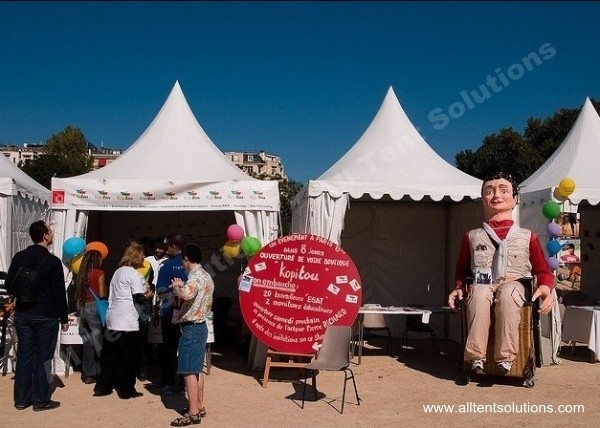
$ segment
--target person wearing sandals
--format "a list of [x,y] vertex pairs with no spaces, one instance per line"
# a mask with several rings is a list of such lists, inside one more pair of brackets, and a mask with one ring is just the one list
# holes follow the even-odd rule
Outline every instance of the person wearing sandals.
[[173,323],[180,325],[181,333],[178,350],[178,357],[177,374],[183,376],[188,399],[188,407],[185,413],[171,422],[171,426],[187,426],[193,424],[199,424],[206,413],[203,402],[204,398],[204,377],[202,372],[208,334],[206,320],[212,305],[214,286],[212,278],[201,266],[201,252],[200,247],[194,244],[189,244],[184,247],[181,254],[184,268],[188,273],[188,278],[185,282],[179,278],[172,279],[171,286],[174,296],[182,301],[181,308],[173,313]]
[[82,353],[82,379],[84,383],[89,384],[95,383],[100,370],[100,357],[102,346],[102,327],[99,315],[97,312],[95,301],[90,289],[101,298],[105,298],[107,295],[105,280],[105,271],[101,269],[102,261],[101,253],[95,250],[91,250],[84,253],[76,279],[76,299],[80,317],[79,329],[80,333],[83,338]]

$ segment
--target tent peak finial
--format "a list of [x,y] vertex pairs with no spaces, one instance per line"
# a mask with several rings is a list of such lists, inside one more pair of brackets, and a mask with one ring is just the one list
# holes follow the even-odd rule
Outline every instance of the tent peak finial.
[[384,98],[384,102],[387,100],[392,101],[394,100],[399,103],[398,97],[397,96],[394,91],[392,86],[390,85],[386,94]]

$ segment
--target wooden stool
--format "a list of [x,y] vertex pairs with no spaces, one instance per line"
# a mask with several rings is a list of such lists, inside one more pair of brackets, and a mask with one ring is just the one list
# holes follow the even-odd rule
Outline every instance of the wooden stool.
[[267,351],[267,357],[265,365],[262,387],[266,388],[268,384],[270,371],[271,367],[303,368],[314,359],[314,354],[293,353],[287,352],[280,352],[269,348]]

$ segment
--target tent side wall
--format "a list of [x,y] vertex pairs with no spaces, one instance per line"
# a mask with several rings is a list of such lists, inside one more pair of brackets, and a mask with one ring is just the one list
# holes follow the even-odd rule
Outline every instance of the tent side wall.
[[47,220],[47,213],[48,205],[42,202],[33,200],[18,193],[14,195],[8,195],[0,194],[0,271],[7,271],[14,254],[32,244],[29,234],[29,226],[34,222],[40,220]]
[[309,201],[308,192],[308,185],[305,185],[292,201],[292,218],[291,229],[292,233],[309,233],[310,221]]
[[292,231],[295,233],[309,233],[318,235],[323,237],[334,243],[339,244],[344,224],[344,220],[349,202],[349,197],[346,192],[339,197],[335,198],[329,194],[324,192],[312,198],[305,187],[300,195],[296,198],[292,218]]
[[600,300],[600,210],[599,205],[593,206],[584,201],[579,204],[580,221],[581,257],[582,278],[581,276],[581,289],[587,294],[595,299]]
[[12,197],[9,195],[0,194],[0,267],[0,271],[7,271],[13,254],[12,249],[12,240],[11,234],[12,212],[11,207]]
[[24,249],[32,243],[29,234],[29,227],[33,222],[41,220],[49,221],[49,214],[48,205],[42,202],[29,199],[18,194],[12,197],[12,244],[13,254]]

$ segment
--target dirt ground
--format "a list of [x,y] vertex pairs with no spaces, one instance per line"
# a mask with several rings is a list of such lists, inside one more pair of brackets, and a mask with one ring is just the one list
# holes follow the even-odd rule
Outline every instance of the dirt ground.
[[[358,407],[350,381],[348,385],[344,415],[338,412],[341,402],[343,377],[341,373],[323,372],[318,375],[319,400],[315,401],[307,388],[308,400],[301,409],[302,386],[297,369],[274,368],[267,389],[261,386],[262,371],[249,372],[245,369],[244,358],[234,349],[221,349],[213,353],[213,366],[207,379],[205,404],[208,414],[200,425],[206,427],[400,427],[405,426],[482,427],[595,427],[600,417],[600,397],[598,390],[600,375],[600,363],[590,364],[590,352],[585,345],[577,346],[572,356],[570,348],[564,347],[561,353],[562,364],[537,368],[535,387],[525,389],[517,379],[474,379],[466,386],[460,384],[461,377],[458,368],[458,344],[448,341],[441,341],[442,356],[433,355],[430,341],[416,340],[400,356],[398,343],[394,343],[395,357],[385,355],[384,344],[374,340],[366,346],[361,365],[356,364],[356,357],[352,365],[362,403]],[[148,382],[138,382],[137,389],[145,394],[137,399],[121,400],[115,394],[104,397],[92,397],[93,386],[81,383],[79,372],[67,377],[56,377],[53,383],[56,388],[52,398],[62,403],[61,407],[52,411],[33,412],[31,408],[21,411],[14,409],[12,399],[13,375],[0,376],[0,427],[38,428],[79,427],[168,427],[171,420],[178,416],[176,410],[186,405],[183,395],[162,396],[153,391]],[[455,405],[454,412],[427,413],[423,405]],[[558,413],[565,406],[579,405],[579,410],[569,407],[570,413]],[[540,413],[541,407],[553,406],[553,412]],[[459,413],[461,404],[466,412]]]

